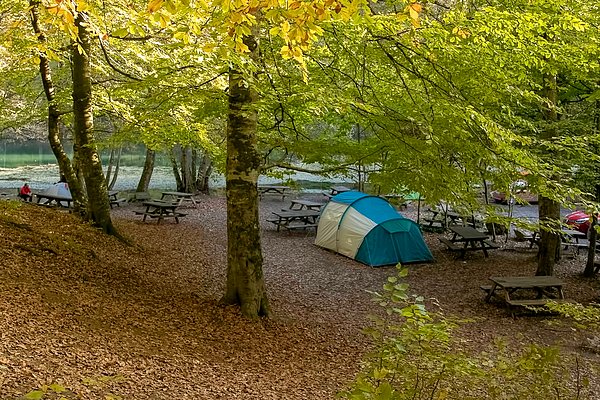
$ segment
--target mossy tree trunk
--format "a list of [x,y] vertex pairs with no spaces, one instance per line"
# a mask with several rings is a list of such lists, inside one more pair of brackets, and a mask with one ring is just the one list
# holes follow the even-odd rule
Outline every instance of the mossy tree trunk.
[[179,171],[179,167],[177,159],[177,155],[179,152],[180,145],[170,149],[169,153],[169,157],[171,164],[176,184],[177,191],[183,191],[183,181],[181,175]]
[[[590,227],[588,233],[589,244],[586,265],[583,275],[587,277],[591,277],[594,276],[595,266],[595,257],[597,246],[598,235],[596,231],[596,227],[598,224],[598,219],[597,214],[593,211]],[[595,104],[594,123],[594,134],[600,134],[600,100],[596,100]],[[596,183],[600,178],[600,167],[599,163],[595,162],[593,169],[595,180]],[[594,184],[594,199],[596,202],[600,202],[600,184]],[[599,146],[594,145],[595,153],[598,154]]]
[[[536,275],[553,275],[555,262],[560,258],[560,235],[554,231],[550,231],[545,229],[541,229],[541,233],[538,257],[538,263]],[[544,75],[544,96],[547,103],[544,108],[543,112],[543,116],[546,121],[548,128],[543,131],[543,139],[552,139],[555,135],[554,123],[559,120],[556,108],[558,101],[558,94],[557,79],[555,75]],[[560,203],[544,196],[539,196],[539,218],[540,226],[552,227],[556,230],[560,221]]]
[[212,162],[210,156],[206,151],[201,151],[201,161],[199,166],[198,166],[195,185],[195,189],[200,192],[208,194],[210,189],[209,185],[209,181],[212,170]]
[[102,229],[106,234],[117,234],[111,220],[107,188],[102,168],[101,159],[97,151],[94,134],[92,103],[92,90],[90,66],[91,45],[90,40],[90,33],[87,28],[89,18],[85,12],[78,12],[75,21],[78,31],[78,40],[77,45],[73,47],[72,68],[74,128],[74,137],[88,196],[88,217],[94,224]]
[[194,193],[194,188],[195,178],[194,174],[193,161],[192,150],[190,146],[186,146],[181,149],[181,164],[182,191],[188,193]]
[[[239,304],[243,315],[252,318],[269,315],[269,308],[262,268],[263,260],[261,248],[258,212],[258,199],[257,182],[261,160],[257,147],[257,112],[254,108],[258,95],[251,82],[246,81],[242,72],[233,68],[229,71],[229,105],[227,135],[227,153],[226,176],[228,256],[226,291],[221,301],[226,304]],[[258,42],[254,34],[245,37],[244,42],[251,51],[252,57],[256,58],[258,54]]]
[[[52,72],[48,58],[44,51],[40,51],[38,55],[39,57],[39,71],[48,105],[48,141],[59,166],[60,173],[66,178],[73,199],[74,211],[84,216],[87,211],[87,200],[85,191],[77,178],[76,174],[71,161],[65,151],[62,142],[62,136],[60,130],[60,121],[61,117],[64,113],[59,110],[56,100],[56,91],[52,77]],[[39,9],[41,2],[38,0],[30,0],[30,16],[33,29],[40,43],[42,44],[46,43],[46,37],[40,28],[39,17]]]
[[150,182],[154,167],[156,154],[154,150],[147,148],[146,153],[145,160],[141,176],[136,189],[137,192],[144,192],[148,191],[149,184]]

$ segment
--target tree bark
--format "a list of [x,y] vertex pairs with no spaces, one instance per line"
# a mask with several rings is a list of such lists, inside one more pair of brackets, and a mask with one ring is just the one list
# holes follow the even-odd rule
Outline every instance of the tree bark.
[[112,223],[107,188],[102,168],[101,159],[97,151],[94,134],[92,103],[92,91],[90,65],[91,44],[90,39],[90,33],[87,28],[89,18],[85,12],[77,12],[75,22],[78,32],[77,46],[73,46],[72,67],[74,127],[74,135],[88,195],[88,217],[94,224],[102,229],[105,233],[119,236]]
[[105,177],[106,183],[108,187],[112,177],[112,171],[114,163],[115,154],[115,150],[116,149],[112,148],[110,150],[110,154],[107,169],[106,175]]
[[182,190],[180,191],[187,193],[193,193],[194,189],[194,182],[192,164],[192,152],[191,147],[187,146],[182,148],[181,155],[181,164]]
[[[48,102],[48,141],[59,166],[60,173],[66,178],[73,199],[74,211],[84,216],[87,211],[87,200],[85,191],[77,178],[76,174],[71,161],[65,151],[62,142],[62,136],[60,130],[60,120],[62,113],[60,112],[56,103],[56,92],[52,77],[52,73],[49,61],[45,52],[41,51],[38,53],[39,59],[39,70],[46,98]],[[32,26],[38,40],[42,44],[46,42],[46,36],[41,30],[39,22],[39,14],[40,0],[30,0],[30,14]]]
[[[552,231],[545,229],[540,229],[540,240],[538,256],[538,265],[536,275],[545,275],[552,276],[554,271],[554,266],[556,261],[559,257],[560,245],[560,235]],[[540,195],[539,200],[539,215],[540,227],[546,226],[555,230],[560,229],[555,222],[560,220],[560,203]]]
[[209,194],[209,182],[210,176],[212,172],[212,162],[209,154],[203,151],[201,162],[198,169],[195,186],[196,190],[202,193]]
[[595,264],[596,242],[598,236],[595,228],[598,224],[598,219],[595,213],[592,217],[592,222],[589,229],[589,233],[588,237],[589,241],[587,260],[583,275],[586,277],[594,277]]
[[[232,67],[229,73],[229,110],[228,114],[226,180],[227,213],[228,257],[226,291],[221,301],[226,304],[239,304],[243,315],[250,318],[269,315],[269,307],[262,269],[263,258],[261,249],[258,210],[258,199],[257,182],[261,160],[257,147],[257,112],[254,107],[259,95],[252,85],[245,81],[242,73]],[[248,47],[254,60],[258,55],[258,42],[254,33],[244,38],[244,42]]]
[[[558,223],[560,223],[560,203],[544,196],[539,196],[539,213],[540,231],[541,235],[538,256],[538,263],[536,275],[553,275],[555,262],[560,256],[560,235],[555,230],[559,228]],[[542,134],[544,139],[550,139],[555,136],[554,122],[558,121],[558,115],[556,109],[558,102],[558,94],[557,79],[555,75],[544,75],[544,96],[547,102],[543,110],[543,116],[548,124],[548,128]],[[555,228],[553,231],[544,228]]]
[[[589,242],[586,266],[583,275],[586,277],[592,277],[594,274],[595,264],[595,255],[597,246],[597,233],[594,227],[598,225],[597,213],[593,212],[591,224],[588,235]],[[596,100],[595,104],[594,123],[594,134],[600,133],[600,100]],[[600,166],[596,162],[593,169],[596,182],[600,177]],[[595,191],[595,201],[600,202],[600,184],[594,185]],[[598,154],[598,146],[595,146],[595,153]]]
[[169,157],[171,162],[172,168],[174,175],[174,179],[175,177],[177,191],[183,191],[183,183],[181,175],[179,171],[179,167],[175,150],[175,148],[172,148],[169,152]]
[[118,150],[118,151],[114,168],[114,172],[112,178],[108,183],[108,189],[110,190],[115,186],[120,168],[120,163],[122,152],[122,146],[120,146]]
[[136,192],[144,192],[148,191],[148,189],[155,163],[155,156],[156,154],[154,150],[147,148],[146,151],[145,163],[144,164],[141,176],[136,189]]

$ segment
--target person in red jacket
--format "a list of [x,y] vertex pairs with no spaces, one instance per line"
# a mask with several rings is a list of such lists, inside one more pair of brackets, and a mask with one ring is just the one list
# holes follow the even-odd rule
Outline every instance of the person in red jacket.
[[31,190],[28,184],[26,183],[20,188],[19,192],[18,197],[24,200],[24,201],[28,201],[30,202],[32,201],[32,197]]

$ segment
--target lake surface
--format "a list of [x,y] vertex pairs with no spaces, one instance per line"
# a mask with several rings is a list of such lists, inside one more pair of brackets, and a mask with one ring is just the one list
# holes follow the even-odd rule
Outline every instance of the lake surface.
[[[48,142],[29,141],[18,143],[0,139],[0,189],[7,189],[20,188],[26,181],[35,190],[40,190],[46,188],[59,180],[59,170]],[[118,178],[114,190],[134,190],[137,186],[141,174],[145,156],[145,149],[142,145],[125,147],[122,152]],[[148,188],[155,189],[175,189],[176,185],[169,159],[166,154],[157,152],[156,165]],[[305,191],[318,191],[328,189],[331,183],[347,182],[349,180],[342,177],[336,178],[328,178],[306,173],[284,173],[284,180],[291,179],[295,181],[306,181],[316,183],[317,188]],[[210,188],[221,188],[225,186],[225,180],[223,176],[215,173],[210,182]],[[282,179],[262,176],[258,179],[260,184],[269,184],[280,183]],[[105,151],[101,153],[104,166],[108,165],[109,152]]]
[[[12,168],[0,168],[0,189],[20,188],[26,181],[35,190],[43,189],[57,182],[59,178],[59,167],[55,164],[47,164],[43,165],[29,165]],[[131,190],[136,188],[141,175],[142,170],[142,166],[120,166],[117,181],[114,188],[116,190]],[[176,189],[176,184],[171,167],[157,166],[154,170],[150,183],[149,188],[156,189]],[[328,179],[325,181],[323,177],[305,173],[296,173],[291,175],[286,175],[286,178],[315,182],[322,182],[322,188],[313,189],[314,191],[325,190],[329,188],[330,182],[343,182],[343,179]],[[223,176],[219,174],[214,174],[209,185],[213,188],[225,187],[225,180]],[[260,184],[271,184],[281,182],[281,179],[262,176],[258,179]]]

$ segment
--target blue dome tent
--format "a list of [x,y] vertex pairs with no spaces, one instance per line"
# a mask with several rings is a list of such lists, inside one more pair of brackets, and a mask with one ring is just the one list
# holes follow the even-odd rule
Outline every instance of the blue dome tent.
[[402,216],[392,205],[382,198],[355,191],[349,191],[334,196],[321,213],[315,241],[316,245],[332,250],[370,266],[380,266],[401,263],[429,262],[434,260],[430,251],[424,241],[419,228],[415,222]]

